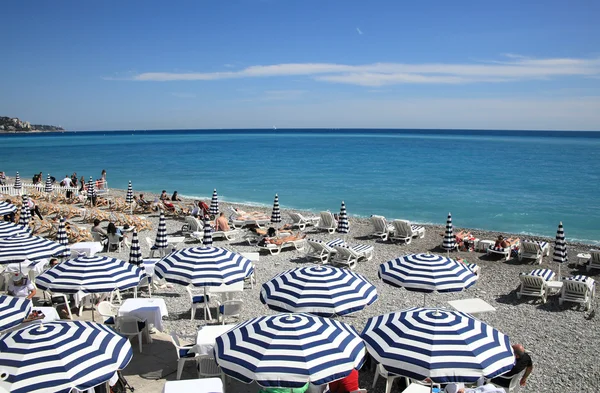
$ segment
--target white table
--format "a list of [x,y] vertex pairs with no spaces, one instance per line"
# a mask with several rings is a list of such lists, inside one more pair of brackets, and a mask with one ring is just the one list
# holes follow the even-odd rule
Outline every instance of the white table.
[[546,284],[547,287],[550,295],[558,293],[562,288],[563,284],[563,282],[561,281],[548,281]]
[[152,324],[157,330],[161,331],[163,330],[162,319],[163,316],[168,316],[167,306],[162,298],[131,298],[125,300],[118,310],[118,317],[127,316],[133,316],[147,321],[148,324]]
[[431,390],[429,386],[427,386],[415,383],[411,383],[404,391],[403,389],[403,393],[430,393]]
[[79,242],[72,245],[68,247],[72,250],[70,251],[75,251],[81,254],[85,254],[87,256],[94,256],[97,252],[102,252],[103,248],[102,243],[98,242]]
[[167,381],[164,386],[162,393],[224,393],[223,384],[221,378],[204,378],[202,379],[196,379],[173,381]]
[[591,258],[591,254],[587,253],[581,253],[577,254],[578,261],[577,264],[580,265],[587,263],[590,258]]
[[152,277],[154,277],[154,272],[155,264],[160,260],[155,258],[150,258],[152,259],[144,259],[143,262],[140,267],[142,267],[145,271],[147,276]]
[[244,281],[240,281],[229,285],[223,284],[219,286],[213,286],[207,287],[207,294],[220,294],[223,300],[227,300],[232,294],[243,292],[244,288]]
[[474,298],[470,299],[465,299],[449,301],[448,303],[455,309],[458,311],[470,314],[476,314],[488,312],[494,312],[497,310],[495,308],[483,300],[478,298]]
[[184,236],[179,236],[177,237],[167,237],[167,243],[172,246],[175,247],[186,240]]
[[50,322],[57,321],[61,319],[57,312],[55,308],[51,307],[34,307],[33,306],[32,311],[39,311],[43,313],[45,317],[41,320],[44,322]]
[[214,347],[216,342],[216,338],[227,332],[231,329],[237,325],[233,324],[228,324],[226,325],[215,325],[205,326],[200,329],[197,334],[196,344],[193,346],[192,351],[200,355],[212,355]]
[[11,272],[9,273],[17,272],[21,271],[26,277],[32,269],[35,273],[35,277],[36,276],[44,272],[44,268],[48,263],[48,259],[42,259],[34,262],[27,260],[21,263],[11,263],[6,266],[5,272]]

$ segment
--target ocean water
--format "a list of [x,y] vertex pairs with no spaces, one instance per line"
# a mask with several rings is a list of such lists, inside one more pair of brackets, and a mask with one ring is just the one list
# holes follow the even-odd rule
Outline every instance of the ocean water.
[[365,216],[376,214],[424,223],[444,224],[448,213],[452,211],[454,226],[549,236],[554,236],[559,221],[563,222],[568,240],[600,244],[600,132],[566,132],[407,130],[205,130],[201,131],[157,131],[77,132],[1,136],[0,169],[13,177],[17,171],[28,180],[37,172],[50,173],[58,179],[75,171],[80,176],[99,178],[102,169],[107,169],[109,187],[126,189],[128,180],[132,180],[134,190],[178,192],[182,195],[209,198],[215,187],[221,200],[271,205],[276,192],[283,208],[338,211],[343,199],[350,215]]

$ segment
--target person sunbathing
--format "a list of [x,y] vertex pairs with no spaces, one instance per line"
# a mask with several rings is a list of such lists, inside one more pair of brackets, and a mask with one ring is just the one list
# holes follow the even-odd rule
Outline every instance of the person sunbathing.
[[270,238],[266,237],[265,239],[265,243],[269,244],[282,245],[287,242],[290,242],[303,239],[307,236],[303,233],[297,233],[299,234],[294,234],[279,238]]
[[495,248],[507,248],[518,243],[520,239],[518,238],[514,238],[504,239],[502,235],[499,235],[498,238],[495,243]]

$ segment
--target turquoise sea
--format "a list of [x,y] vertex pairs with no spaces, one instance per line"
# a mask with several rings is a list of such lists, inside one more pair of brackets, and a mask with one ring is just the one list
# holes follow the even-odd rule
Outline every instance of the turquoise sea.
[[567,239],[600,245],[600,132],[467,131],[447,130],[222,130],[75,132],[1,136],[0,169],[13,177],[17,171],[28,180],[37,172],[49,173],[58,179],[75,171],[80,176],[99,178],[102,169],[107,169],[109,187],[126,189],[128,180],[132,180],[134,190],[178,192],[182,195],[208,198],[216,187],[221,200],[270,205],[276,192],[284,208],[337,211],[343,199],[350,215],[363,216],[378,214],[391,218],[405,218],[416,222],[443,224],[449,211],[453,213],[454,226],[550,236],[554,236],[559,221],[563,221]]

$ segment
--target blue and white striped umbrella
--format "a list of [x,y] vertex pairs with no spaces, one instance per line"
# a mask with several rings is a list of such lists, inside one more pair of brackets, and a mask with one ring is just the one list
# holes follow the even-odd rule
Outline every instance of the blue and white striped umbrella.
[[132,204],[133,202],[133,193],[132,184],[130,180],[128,183],[128,185],[126,197],[126,203],[128,204]]
[[16,174],[13,188],[16,190],[21,190],[22,188],[21,178],[20,177],[19,172],[16,173]]
[[0,201],[0,216],[7,215],[16,212],[17,208],[16,206],[11,203],[6,202],[4,201]]
[[161,259],[155,266],[155,273],[159,278],[163,278],[168,282],[174,283],[186,286],[190,284],[196,287],[217,286],[224,284],[232,284],[243,280],[253,272],[252,262],[243,256],[221,248],[205,247],[196,247],[177,250]]
[[447,219],[447,220],[444,237],[443,240],[442,248],[448,251],[454,250],[456,246],[456,240],[453,231],[452,218],[451,213],[449,213]]
[[47,193],[51,193],[53,191],[53,187],[51,179],[50,174],[48,174],[46,179],[44,191]]
[[324,266],[311,266],[292,269],[281,273],[262,285],[260,297],[261,302],[273,310],[281,312],[303,312],[326,317],[351,314],[359,311],[375,302],[378,298],[376,287],[361,275],[350,270]]
[[211,247],[213,243],[212,231],[212,227],[211,227],[209,218],[205,216],[204,220],[203,237],[203,246],[206,247]]
[[167,248],[168,246],[166,230],[166,219],[165,221],[164,211],[161,210],[160,213],[159,222],[154,246],[156,249],[160,249]]
[[136,265],[140,265],[143,261],[141,249],[138,237],[138,234],[136,229],[134,229],[132,234],[132,238],[129,257],[129,263]]
[[74,388],[83,391],[108,381],[116,371],[125,368],[132,358],[132,349],[128,338],[120,335],[108,326],[86,321],[59,321],[30,325],[0,336],[0,391],[15,393],[70,393]]
[[50,258],[65,251],[67,248],[59,243],[37,236],[23,235],[16,235],[5,238],[0,238],[0,263],[20,262],[28,259],[33,261],[45,258]]
[[465,313],[441,309],[419,308],[412,308],[375,317],[369,319],[361,335],[364,340],[369,352],[388,372],[419,380],[429,378],[435,383],[466,382],[476,382],[480,377],[493,378],[510,370],[514,364],[514,354],[508,337],[495,329]]
[[271,223],[279,223],[282,221],[281,217],[281,213],[280,211],[278,195],[276,193],[274,200],[273,208],[271,218]]
[[21,225],[10,223],[12,222],[0,222],[0,238],[4,238],[13,236],[18,235],[29,235],[30,233],[28,228]]
[[104,256],[81,256],[61,263],[50,268],[36,278],[36,284],[38,288],[59,293],[76,293],[80,291],[87,293],[108,293],[116,289],[123,290],[136,287],[144,274],[144,269],[118,259]]
[[214,215],[216,215],[215,216],[219,214],[219,207],[218,200],[217,191],[215,188],[213,191],[210,207],[209,210],[209,214]]
[[477,276],[472,273],[465,265],[453,259],[438,255],[421,253],[423,254],[410,254],[386,262],[380,265],[378,275],[384,282],[397,287],[403,287],[408,290],[428,293],[436,291],[439,292],[448,292],[461,291],[475,284],[477,280]]
[[254,318],[241,323],[216,339],[215,358],[224,373],[243,382],[248,383],[254,380],[262,386],[294,388],[303,387],[308,381],[319,386],[347,376],[355,369],[359,369],[365,361],[366,349],[363,341],[352,326],[335,320],[306,314],[291,314],[287,313]]
[[346,208],[344,201],[342,201],[341,205],[340,214],[338,219],[338,223],[337,232],[340,233],[344,233],[344,234],[349,232],[349,224],[347,215]]
[[70,249],[68,249],[68,236],[66,230],[64,217],[61,216],[60,219],[57,233],[57,237],[56,241],[64,246],[65,246],[65,251],[61,253],[58,254],[57,257],[65,258],[70,256]]
[[31,211],[30,211],[28,203],[29,199],[27,195],[23,195],[22,199],[21,214],[20,212],[19,224],[25,226],[25,227],[29,227],[29,221],[31,217]]
[[28,316],[32,308],[32,303],[30,299],[16,297],[5,295],[0,295],[0,331],[6,330],[18,325]]
[[568,255],[563,226],[562,222],[560,222],[558,228],[554,247],[553,258],[553,262],[559,263],[559,269],[558,278],[560,281],[561,273],[561,268],[562,264],[568,262]]

